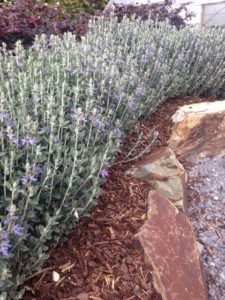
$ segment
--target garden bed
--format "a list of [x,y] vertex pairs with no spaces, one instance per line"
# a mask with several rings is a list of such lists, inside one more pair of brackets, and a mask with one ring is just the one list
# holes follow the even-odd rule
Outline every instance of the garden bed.
[[[150,186],[131,177],[125,176],[125,172],[131,167],[134,162],[123,163],[124,158],[135,143],[138,128],[143,134],[143,140],[139,145],[137,155],[149,144],[150,137],[153,129],[159,132],[157,139],[149,152],[166,145],[171,133],[172,125],[171,117],[180,105],[215,100],[211,99],[195,99],[188,97],[183,99],[169,100],[164,104],[160,106],[153,115],[137,125],[133,133],[128,135],[121,151],[117,157],[114,165],[110,170],[109,178],[98,201],[98,205],[92,209],[91,215],[80,220],[67,242],[50,251],[48,260],[45,264],[42,271],[32,276],[24,285],[27,291],[24,300],[33,299],[59,299],[63,300],[70,299],[100,299],[146,299],[159,300],[160,296],[156,292],[152,284],[151,272],[144,262],[143,253],[135,246],[134,237],[140,227],[146,219],[147,205],[146,201]],[[61,276],[57,282],[52,281],[52,274],[54,270]],[[191,187],[189,187],[188,196],[192,193]]]
[[[147,147],[146,153],[166,144],[172,127],[171,115],[180,104],[195,101],[189,98],[174,101],[169,99],[181,98],[187,95],[204,95],[216,97],[224,95],[224,31],[209,27],[202,31],[188,26],[182,28],[171,22],[141,18],[125,18],[119,22],[117,18],[104,16],[90,20],[87,33],[87,18],[75,19],[72,25],[69,14],[67,21],[60,17],[63,11],[42,4],[35,6],[46,19],[30,10],[30,1],[25,0],[26,10],[13,5],[2,10],[4,17],[0,40],[9,42],[8,47],[13,46],[13,41],[23,37],[23,43],[33,46],[26,50],[19,41],[13,51],[7,51],[6,45],[0,50],[1,104],[0,114],[1,140],[1,159],[0,244],[0,298],[5,299],[22,299],[25,285],[30,297],[39,297],[59,299],[94,297],[112,298],[119,297],[132,298],[155,297],[149,273],[143,273],[143,256],[133,243],[133,238],[145,222],[145,215],[147,211],[146,196],[151,188],[129,177],[127,172],[136,161],[133,157],[143,158],[143,150]],[[191,237],[195,250],[195,258],[200,271],[199,256],[192,228]],[[68,242],[55,249],[73,231],[75,223],[79,223]],[[8,22],[17,10],[15,22],[23,27]],[[153,148],[152,143],[157,130],[159,134]],[[192,284],[181,281],[181,289]],[[159,228],[155,226],[155,238],[159,237]],[[125,132],[133,130],[124,142]],[[141,118],[151,116],[147,119],[135,126]],[[34,36],[47,30],[47,35],[37,35],[34,42]],[[183,242],[184,247],[181,256],[187,250],[187,244]],[[77,33],[61,35],[68,30]],[[178,16],[183,8],[174,11]],[[30,30],[33,23],[40,24]],[[136,280],[139,274],[144,281]],[[169,177],[166,173],[161,182]],[[192,266],[187,259],[185,265]],[[176,208],[171,212],[176,216]],[[155,270],[152,262],[154,280]],[[165,220],[171,219],[164,214]],[[182,278],[197,277],[193,275]],[[52,32],[58,34],[49,36]],[[165,237],[169,236],[165,230]],[[92,210],[91,216],[87,215]]]

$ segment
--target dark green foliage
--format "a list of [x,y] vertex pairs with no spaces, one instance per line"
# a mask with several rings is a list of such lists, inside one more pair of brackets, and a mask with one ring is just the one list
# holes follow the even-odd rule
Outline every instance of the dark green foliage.
[[69,12],[84,12],[92,14],[95,14],[96,11],[101,11],[104,9],[108,2],[108,0],[60,0],[59,2],[58,0],[60,7],[61,7],[65,9]]

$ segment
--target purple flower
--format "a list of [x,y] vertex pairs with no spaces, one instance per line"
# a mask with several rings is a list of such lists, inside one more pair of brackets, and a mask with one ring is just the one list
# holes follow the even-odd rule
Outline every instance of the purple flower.
[[110,166],[109,162],[105,160],[104,159],[103,165],[105,168],[109,168]]
[[10,72],[10,71],[7,73],[8,77],[8,78],[12,78],[16,75],[15,74],[14,72]]
[[85,122],[86,120],[84,114],[81,110],[77,109],[78,110],[72,109],[72,113],[71,115],[73,119],[75,119],[80,122]]
[[6,126],[11,128],[14,124],[12,121],[9,121],[5,123]]
[[101,174],[102,179],[103,178],[107,178],[109,175],[108,171],[104,169],[103,169],[100,174]]
[[58,137],[54,137],[53,140],[53,144],[59,144],[60,141]]
[[0,254],[1,252],[3,256],[8,257],[9,255],[9,248],[13,247],[12,246],[8,241],[3,241],[1,242],[0,243]]
[[0,234],[0,252],[3,256],[8,257],[9,255],[8,250],[9,252],[9,248],[13,247],[12,246],[9,242],[9,240],[8,233],[4,231],[1,231]]
[[122,101],[123,97],[122,95],[117,95],[119,96],[115,96],[116,100],[120,101],[118,102]]
[[8,132],[10,133],[7,133],[7,136],[11,142],[14,138],[15,136],[12,132]]
[[36,109],[38,109],[40,106],[40,102],[41,98],[38,96],[36,95],[33,97]]
[[26,177],[25,177],[21,179],[21,184],[24,185],[28,185],[26,184],[30,181],[31,182],[36,182],[37,180],[37,178],[35,176],[31,175]]
[[13,144],[15,144],[18,148],[20,146],[19,141],[18,139],[14,139],[12,140]]
[[140,95],[143,96],[144,96],[146,91],[145,92],[145,87],[141,85],[142,86],[139,86],[137,90]]
[[97,103],[96,107],[100,112],[103,108],[103,106],[98,104]]
[[39,133],[42,134],[50,131],[51,130],[47,127],[44,127],[40,129]]
[[21,181],[22,185],[26,185],[28,183],[28,179],[26,178],[22,178]]
[[93,121],[94,126],[98,126],[101,125],[101,120],[97,117],[96,116],[92,118],[92,123]]
[[89,119],[93,124],[95,126],[100,126],[104,125],[101,121],[99,117],[91,113],[90,112]]
[[8,233],[4,231],[1,231],[0,234],[0,241],[4,239],[7,240],[8,238]]
[[36,177],[31,175],[32,176],[29,176],[30,181],[32,182],[36,182],[37,180],[37,178]]
[[11,221],[12,222],[16,222],[18,219],[18,217],[16,216],[12,216],[11,219],[8,215],[7,217],[4,221],[3,224],[5,225],[9,225]]
[[4,220],[3,224],[5,225],[9,225],[10,221],[10,219],[8,218]]
[[119,128],[115,128],[113,131],[115,135],[119,138],[121,137],[122,133],[120,129]]
[[35,172],[37,175],[42,174],[44,173],[43,168],[40,166],[36,166],[35,168]]
[[10,129],[9,128],[9,132],[7,134],[8,139],[9,137],[10,142],[16,145],[16,146],[20,146],[19,145],[18,139],[15,138],[15,133],[14,135]]
[[4,120],[9,118],[9,114],[5,113],[0,113],[0,121],[3,122]]
[[15,225],[14,225],[12,229],[14,234],[18,236],[23,236],[24,234],[24,228],[18,224],[17,224]]
[[27,140],[28,139],[24,138],[22,140],[21,138],[21,143],[23,146],[28,144]]
[[33,98],[35,103],[38,104],[40,103],[41,98],[39,96],[35,95],[34,98]]
[[128,108],[131,110],[135,110],[135,109],[137,105],[135,101],[134,100],[130,100],[128,103]]
[[27,138],[22,138],[21,140],[21,144],[24,146],[28,146],[29,145],[33,146],[37,143],[36,142],[34,138],[26,137]]

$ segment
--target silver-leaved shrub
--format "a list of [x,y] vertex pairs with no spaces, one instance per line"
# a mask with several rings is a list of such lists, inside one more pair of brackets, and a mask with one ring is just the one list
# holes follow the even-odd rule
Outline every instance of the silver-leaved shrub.
[[63,38],[52,36],[49,40],[45,35],[37,37],[33,47],[26,51],[18,42],[14,51],[7,51],[2,47],[0,57],[0,227],[0,299],[20,299],[23,293],[18,287],[31,273],[40,269],[47,256],[48,249],[53,246],[74,227],[76,221],[93,206],[100,191],[100,185],[108,175],[107,170],[120,146],[123,135],[141,117],[149,114],[166,99],[185,95],[218,94],[224,91],[225,73],[225,30],[207,28],[201,31],[196,28],[188,27],[178,31],[166,23],[155,23],[151,20],[145,21],[124,19],[120,24],[113,18],[107,21],[101,18],[90,24],[90,30],[80,44],[72,34],[65,34]]

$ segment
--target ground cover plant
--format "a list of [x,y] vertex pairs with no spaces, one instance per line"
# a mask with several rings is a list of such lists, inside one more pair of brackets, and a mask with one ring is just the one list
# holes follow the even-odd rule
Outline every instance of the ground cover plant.
[[2,299],[19,299],[23,292],[16,289],[31,272],[39,270],[47,256],[48,249],[60,241],[62,237],[69,233],[78,219],[86,214],[95,203],[100,191],[100,185],[108,176],[107,170],[120,146],[124,133],[136,123],[139,118],[147,115],[154,111],[158,105],[167,99],[180,96],[205,94],[220,95],[224,90],[225,52],[224,47],[225,31],[214,28],[207,28],[202,31],[188,27],[179,30],[167,23],[148,20],[144,22],[140,19],[124,18],[119,24],[115,18],[111,18],[106,22],[103,17],[89,23],[89,32],[78,42],[75,35],[68,33],[62,37],[44,35],[37,37],[32,47],[25,50],[19,41],[14,51],[7,51],[5,47],[1,48],[0,61],[0,157],[0,186],[1,192],[0,207],[0,291]]

